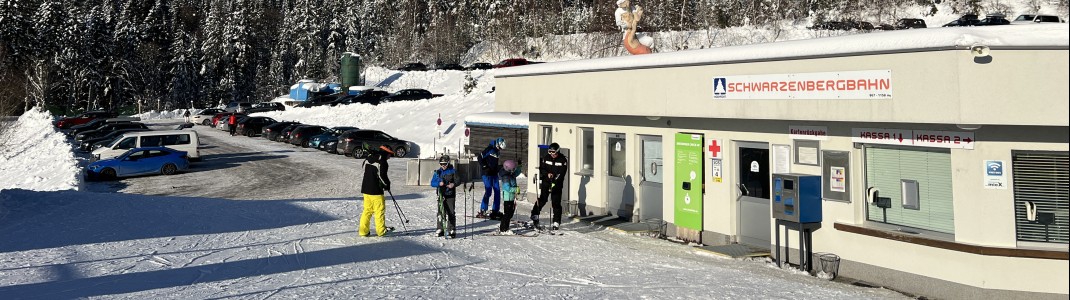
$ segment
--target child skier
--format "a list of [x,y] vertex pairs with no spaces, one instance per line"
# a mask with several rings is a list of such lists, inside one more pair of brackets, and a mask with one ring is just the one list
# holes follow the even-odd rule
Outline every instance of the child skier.
[[519,198],[520,192],[518,188],[517,178],[520,174],[520,169],[515,161],[508,160],[503,163],[503,167],[500,171],[498,175],[501,181],[502,197],[504,209],[504,215],[501,217],[499,230],[499,234],[512,234],[510,227],[510,222],[515,212],[516,204],[515,200]]
[[[450,157],[444,154],[439,160],[440,168],[434,172],[430,185],[436,188],[438,196],[437,201],[438,209],[436,227],[436,235],[440,237],[447,233],[451,239],[456,237],[455,229],[456,221],[455,211],[456,187],[456,171],[450,161]],[[447,223],[444,229],[443,223]]]

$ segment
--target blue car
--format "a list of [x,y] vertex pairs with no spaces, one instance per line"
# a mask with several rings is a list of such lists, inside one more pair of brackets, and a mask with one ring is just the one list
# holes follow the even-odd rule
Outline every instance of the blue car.
[[339,136],[346,131],[360,129],[356,127],[341,126],[337,127],[331,128],[318,135],[312,137],[309,141],[309,145],[311,148],[315,148],[322,151],[333,152]]
[[122,177],[151,174],[173,175],[180,171],[188,170],[190,164],[187,152],[164,147],[143,147],[132,149],[114,158],[101,160],[91,163],[86,167],[85,176],[87,180],[102,179],[113,179]]

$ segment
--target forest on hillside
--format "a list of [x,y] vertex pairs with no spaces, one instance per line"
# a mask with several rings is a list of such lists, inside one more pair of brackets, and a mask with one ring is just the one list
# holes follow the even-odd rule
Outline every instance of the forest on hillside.
[[[107,109],[127,113],[138,110],[204,107],[232,101],[266,101],[282,93],[299,79],[337,80],[340,56],[345,52],[360,54],[365,64],[392,67],[408,61],[467,64],[465,55],[475,44],[493,45],[499,51],[539,59],[538,54],[528,51],[530,38],[577,33],[618,35],[613,18],[615,0],[157,0],[0,0],[0,115],[8,115],[34,105],[47,107],[60,115],[88,109]],[[681,31],[740,26],[778,26],[786,21],[851,18],[893,21],[904,7],[931,7],[934,14],[939,3],[958,12],[988,12],[1001,10],[999,0],[632,0],[646,10],[640,32]],[[1065,13],[1068,0],[1022,0],[1032,3],[1056,6]]]

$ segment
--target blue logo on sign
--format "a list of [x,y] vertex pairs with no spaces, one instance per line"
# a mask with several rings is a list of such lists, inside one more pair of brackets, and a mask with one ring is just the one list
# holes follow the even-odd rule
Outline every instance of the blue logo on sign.
[[1002,161],[988,161],[986,164],[986,169],[987,175],[996,176],[1002,176],[1003,173],[1002,168],[1003,170]]
[[727,93],[726,84],[727,82],[725,78],[719,78],[713,78],[713,92],[715,98],[726,98]]

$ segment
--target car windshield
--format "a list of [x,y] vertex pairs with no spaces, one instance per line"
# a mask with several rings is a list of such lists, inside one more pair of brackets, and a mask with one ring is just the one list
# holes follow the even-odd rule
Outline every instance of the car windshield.
[[1016,21],[1031,21],[1033,20],[1035,16],[1033,15],[1021,15],[1014,20]]

